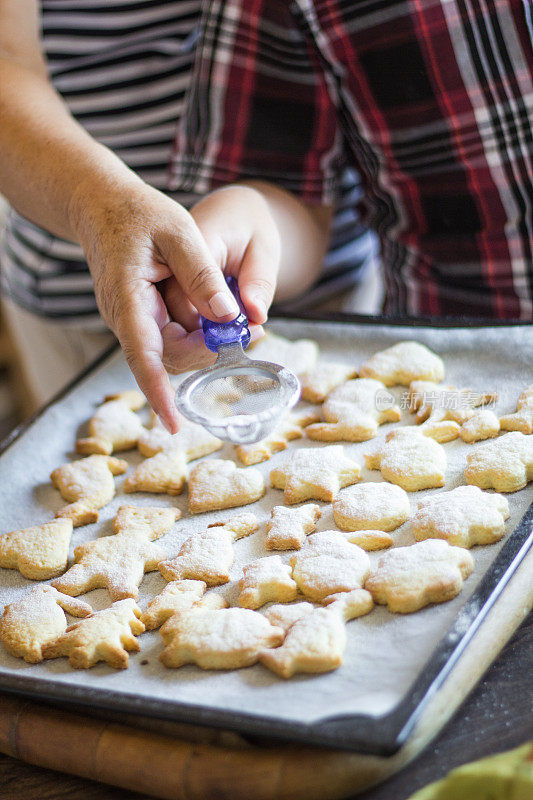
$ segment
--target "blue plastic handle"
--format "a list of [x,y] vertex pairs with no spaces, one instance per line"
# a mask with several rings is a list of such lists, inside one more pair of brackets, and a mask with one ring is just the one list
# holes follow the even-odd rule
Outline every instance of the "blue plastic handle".
[[250,334],[248,326],[248,320],[246,315],[244,306],[241,300],[236,277],[229,277],[225,280],[236,299],[242,312],[233,320],[227,323],[218,323],[202,317],[202,327],[204,335],[205,344],[209,350],[216,353],[221,345],[240,343],[243,349],[246,349],[250,341]]

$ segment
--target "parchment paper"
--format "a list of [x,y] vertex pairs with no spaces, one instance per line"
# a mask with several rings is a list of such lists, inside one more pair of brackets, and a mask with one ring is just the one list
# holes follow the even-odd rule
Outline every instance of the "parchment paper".
[[[141,700],[151,698],[308,724],[339,713],[378,716],[390,712],[416,680],[422,668],[533,499],[533,485],[508,497],[512,513],[505,538],[498,544],[472,550],[477,568],[455,600],[408,615],[394,615],[379,606],[370,615],[348,623],[348,642],[344,666],[332,673],[318,676],[297,676],[286,682],[259,665],[238,671],[205,672],[193,666],[173,670],[165,669],[157,659],[163,645],[157,631],[140,636],[141,652],[130,657],[130,669],[118,672],[101,663],[90,670],[73,671],[65,658],[29,665],[0,649],[0,687],[4,675],[30,675],[38,687],[51,680],[69,686],[109,690]],[[533,327],[513,327],[452,330],[290,321],[275,321],[269,328],[290,338],[311,337],[319,342],[322,355],[358,365],[369,355],[400,340],[413,339],[425,343],[443,357],[447,370],[445,382],[479,391],[499,391],[496,413],[514,412],[518,394],[533,381]],[[0,458],[1,532],[46,522],[64,502],[49,481],[50,471],[72,458],[73,442],[105,395],[134,385],[127,366],[120,353],[112,357],[33,424]],[[184,515],[172,532],[157,542],[173,557],[185,538],[216,520],[228,519],[233,510],[189,517],[186,492],[179,498],[142,494],[126,495],[122,492],[123,476],[116,479],[117,497],[101,511],[98,523],[74,530],[70,556],[76,544],[112,533],[111,522],[119,505],[125,502],[140,505],[178,505]],[[236,561],[231,571],[233,581],[220,589],[231,604],[236,604],[238,580],[244,563],[270,553],[264,549],[265,523],[273,506],[284,502],[282,492],[270,488],[263,499],[248,507],[262,523],[257,533],[235,543]],[[459,441],[444,444],[448,458],[446,490],[462,484],[466,455],[473,446]],[[16,570],[0,570],[0,605],[21,597],[34,583],[23,578]],[[166,583],[157,571],[144,576],[138,603],[142,608]],[[363,455],[378,446],[392,426],[384,425],[374,441],[345,445],[346,452],[364,464]],[[272,467],[284,460],[297,447],[322,447],[319,443],[304,439],[290,444],[288,450],[257,466],[267,478]],[[109,596],[105,590],[95,590],[82,597],[97,610],[110,604]],[[394,533],[395,546],[414,542],[409,521]],[[335,528],[330,504],[323,504],[323,513],[318,530]],[[141,460],[136,450],[121,455],[133,466]],[[363,480],[381,481],[380,472],[363,470]],[[410,493],[412,509],[428,492]],[[229,444],[216,457],[233,458],[233,448]],[[414,423],[405,409],[403,423]],[[398,398],[407,390],[393,389]],[[373,563],[380,553],[369,554]]]

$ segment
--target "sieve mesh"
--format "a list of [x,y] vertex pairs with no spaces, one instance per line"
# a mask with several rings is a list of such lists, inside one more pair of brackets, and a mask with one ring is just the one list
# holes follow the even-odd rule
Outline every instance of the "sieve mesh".
[[279,379],[271,374],[261,374],[256,370],[241,368],[237,371],[219,378],[215,374],[206,377],[198,383],[191,393],[189,399],[191,409],[196,413],[211,419],[220,420],[236,416],[255,416],[273,408],[277,408],[284,403],[284,393]]

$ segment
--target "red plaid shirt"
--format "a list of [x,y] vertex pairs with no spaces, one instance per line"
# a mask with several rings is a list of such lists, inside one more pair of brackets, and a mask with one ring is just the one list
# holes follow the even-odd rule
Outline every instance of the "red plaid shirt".
[[360,171],[365,185],[364,213],[369,225],[378,232],[387,291],[385,309],[389,313],[525,318],[533,317],[533,200],[532,185],[533,53],[525,0],[328,0],[212,0],[204,3],[203,36],[190,93],[188,118],[178,134],[170,182],[201,193],[231,181],[261,177],[281,185],[312,205],[333,202],[341,166],[351,162]]

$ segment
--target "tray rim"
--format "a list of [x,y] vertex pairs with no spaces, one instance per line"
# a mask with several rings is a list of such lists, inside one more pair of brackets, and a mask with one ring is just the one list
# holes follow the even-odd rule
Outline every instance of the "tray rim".
[[[0,668],[0,689],[6,692],[50,701],[112,709],[117,711],[236,731],[242,734],[317,746],[324,746],[378,756],[390,756],[397,752],[408,739],[422,713],[444,682],[527,554],[533,547],[533,502],[491,564],[475,590],[463,606],[460,615],[439,642],[420,671],[421,678],[412,685],[402,700],[387,715],[371,716],[365,714],[337,715],[309,724],[291,722],[254,714],[230,712],[176,701],[171,702],[123,695],[111,690],[69,686],[47,678],[36,683],[35,677],[7,675]],[[330,322],[383,326],[446,328],[516,327],[533,325],[533,320],[481,320],[477,318],[437,319],[357,315],[338,312],[330,314],[277,312],[271,315],[271,319],[317,322]],[[117,342],[109,347],[32,416],[14,429],[0,444],[0,456],[13,444],[51,407],[64,397],[111,356],[119,347]]]

